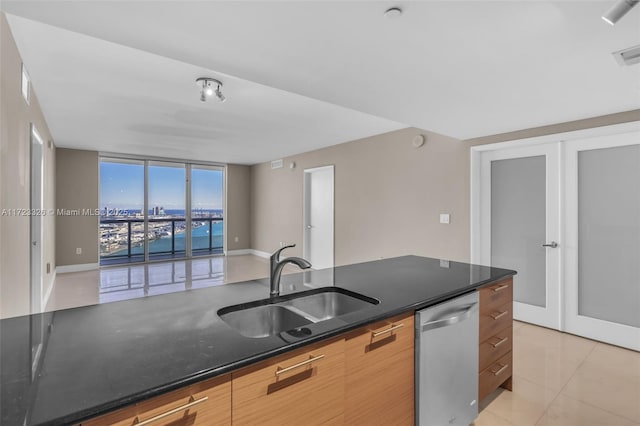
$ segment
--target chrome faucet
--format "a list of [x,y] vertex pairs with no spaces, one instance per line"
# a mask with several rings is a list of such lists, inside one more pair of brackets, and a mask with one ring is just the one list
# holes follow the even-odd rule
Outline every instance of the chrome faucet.
[[309,269],[312,265],[307,260],[297,257],[289,257],[280,261],[280,254],[284,249],[295,247],[295,243],[291,245],[285,246],[275,251],[270,258],[270,297],[275,297],[279,295],[280,291],[280,281],[282,270],[287,263],[292,263],[303,269]]

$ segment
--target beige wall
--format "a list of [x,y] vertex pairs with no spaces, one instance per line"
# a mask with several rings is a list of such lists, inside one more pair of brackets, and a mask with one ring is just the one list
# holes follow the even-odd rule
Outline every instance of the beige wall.
[[[58,211],[62,209],[74,210],[93,209],[98,209],[98,200],[99,158],[97,152],[80,150],[58,148],[56,158],[56,203]],[[56,218],[56,260],[57,266],[88,264],[95,264],[99,262],[98,248],[99,244],[99,216],[83,214],[76,216],[71,216],[58,214]],[[76,248],[82,248],[82,254],[76,254]]]
[[[269,162],[251,167],[252,248],[267,252],[275,251],[281,241],[298,245],[290,254],[302,255],[303,222],[303,169],[335,164],[335,264],[339,265],[407,254],[413,254],[457,260],[468,261],[469,254],[469,145],[455,139],[413,128],[408,128],[286,158],[284,168],[271,171]],[[417,149],[412,146],[412,139],[419,133],[427,136],[427,144]],[[439,213],[451,213],[451,225],[439,224]],[[293,161],[297,166],[291,171],[288,165]]]
[[[28,209],[30,205],[30,125],[33,123],[44,141],[44,209],[54,209],[55,163],[55,144],[49,142],[52,138],[42,112],[36,94],[38,86],[32,86],[30,106],[24,100],[21,93],[21,71],[22,61],[4,14],[0,14],[0,74],[1,78],[0,107],[0,209]],[[28,216],[0,215],[0,318],[26,314],[30,312],[30,221]],[[53,283],[55,266],[55,229],[53,216],[45,216],[43,220],[43,285],[42,293],[45,297],[49,292]],[[50,273],[46,272],[47,263],[50,265]]]
[[604,126],[636,121],[640,121],[640,110],[634,110],[623,112],[596,117],[534,128],[526,129],[518,131],[465,140],[473,146],[494,143],[523,139],[561,133],[600,127]]
[[251,209],[250,184],[251,168],[248,166],[227,164],[226,181],[226,207],[225,218],[227,229],[226,233],[227,241],[227,251],[234,250],[247,249],[251,248],[251,225],[250,221]]

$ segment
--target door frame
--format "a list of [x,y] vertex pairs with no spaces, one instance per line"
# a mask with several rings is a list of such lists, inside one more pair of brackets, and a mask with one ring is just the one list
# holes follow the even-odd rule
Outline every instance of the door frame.
[[[29,203],[31,212],[35,213],[30,216],[29,230],[30,264],[30,307],[31,313],[39,313],[43,311],[43,260],[44,256],[43,249],[43,234],[42,213],[33,211],[37,209],[43,210],[44,206],[44,142],[33,122],[30,125],[30,169]],[[39,167],[39,206],[34,206],[34,197],[38,194],[34,194],[34,175],[35,167]],[[39,157],[35,159],[34,147],[36,144],[40,147],[39,152]],[[34,222],[40,223],[36,231],[40,235],[34,235]],[[38,164],[34,164],[37,160]],[[34,255],[36,251],[37,256]]]
[[303,252],[303,256],[305,259],[309,259],[310,250],[309,249],[308,222],[309,218],[308,197],[310,196],[309,187],[309,178],[310,174],[320,171],[331,170],[333,182],[331,194],[332,211],[331,224],[331,235],[332,239],[331,248],[331,267],[335,266],[335,169],[334,165],[327,165],[306,169],[304,169],[303,174]]
[[[560,147],[559,171],[560,185],[559,198],[560,220],[559,229],[560,243],[566,240],[565,213],[565,204],[563,191],[565,171],[563,154],[564,150],[563,142],[603,136],[609,136],[636,131],[640,131],[640,121],[624,123],[585,129],[545,135],[482,145],[472,146],[470,152],[470,255],[471,263],[482,264],[483,232],[486,232],[486,228],[482,221],[482,208],[481,183],[483,178],[481,164],[483,152],[512,148],[534,146],[552,143],[557,143]],[[559,268],[560,290],[558,303],[560,308],[559,321],[559,331],[566,331],[566,298],[568,294],[566,288],[566,272],[564,266],[564,259],[561,253]]]

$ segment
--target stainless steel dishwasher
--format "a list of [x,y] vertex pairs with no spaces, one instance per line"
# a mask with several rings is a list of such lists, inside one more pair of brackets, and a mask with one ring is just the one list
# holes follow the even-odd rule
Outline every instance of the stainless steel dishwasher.
[[478,415],[477,399],[478,389],[478,340],[479,336],[478,291],[433,306],[416,313],[415,321],[416,331],[415,359],[416,425],[440,426],[455,425],[466,426],[472,423]]

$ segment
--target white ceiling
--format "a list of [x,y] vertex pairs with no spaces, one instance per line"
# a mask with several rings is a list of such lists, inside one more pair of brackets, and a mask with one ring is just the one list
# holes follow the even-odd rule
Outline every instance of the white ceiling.
[[[91,95],[92,103],[112,125],[114,135],[122,135],[122,145],[138,144],[143,152],[152,140],[177,150],[176,140],[184,135],[198,144],[195,151],[220,140],[219,152],[237,151],[236,161],[251,163],[402,127],[401,123],[464,139],[636,109],[640,108],[640,66],[620,67],[609,53],[640,43],[640,7],[635,8],[613,28],[599,18],[614,1],[352,1],[221,2],[217,1],[113,1],[65,2],[55,1],[2,1],[2,10],[117,44],[61,32],[24,21],[10,20],[55,137],[62,142],[59,132],[73,124],[68,120],[87,104],[64,105],[66,118],[51,115],[65,99],[62,91],[50,87],[50,70],[71,66],[84,71],[72,74],[76,79],[86,71],[97,70],[104,77],[102,90]],[[203,107],[195,103],[190,81],[201,73],[225,76],[229,83],[225,90],[230,102]],[[237,145],[262,134],[268,129],[269,152],[253,152],[259,146]],[[399,5],[405,10],[403,16],[392,21],[383,17],[385,8]],[[267,103],[246,94],[239,87],[270,93],[272,97]],[[56,49],[56,37],[68,39]],[[65,77],[55,76],[58,86]],[[47,55],[54,48],[58,55]]]

